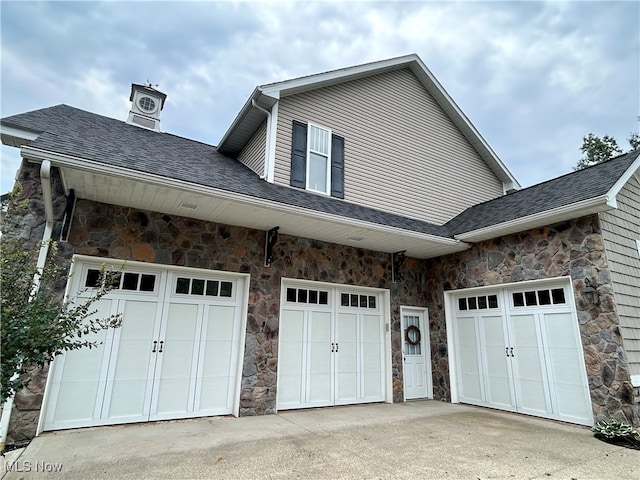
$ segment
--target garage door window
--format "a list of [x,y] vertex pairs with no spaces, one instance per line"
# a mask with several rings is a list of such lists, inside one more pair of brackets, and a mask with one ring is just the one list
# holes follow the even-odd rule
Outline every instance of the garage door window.
[[328,291],[300,288],[294,288],[288,287],[286,297],[287,302],[303,304],[309,304],[328,305]]
[[[127,272],[123,274],[117,274],[112,280],[114,289],[119,290],[143,292],[154,292],[156,283],[156,275],[150,274],[135,273],[131,272]],[[95,269],[88,269],[85,279],[85,287],[92,288],[97,288],[102,278],[102,274],[101,270]]]
[[376,309],[376,296],[341,293],[341,306],[346,307],[352,307],[367,308]]
[[557,288],[555,289],[547,289],[533,290],[521,292],[514,292],[512,295],[513,307],[541,306],[550,305],[562,305],[566,304],[565,294],[563,288]]
[[200,296],[219,297],[232,297],[233,291],[233,282],[228,281],[208,280],[200,279],[196,278],[178,277],[176,283],[175,294],[187,294]]
[[489,295],[487,296],[480,296],[460,297],[458,300],[458,310],[462,311],[473,310],[482,310],[498,308],[498,300],[497,295]]

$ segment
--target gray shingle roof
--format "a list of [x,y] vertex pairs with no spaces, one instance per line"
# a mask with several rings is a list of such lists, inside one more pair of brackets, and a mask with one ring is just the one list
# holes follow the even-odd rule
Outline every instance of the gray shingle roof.
[[102,116],[65,105],[64,104],[3,118],[3,124],[44,132],[36,139],[28,144],[33,147],[129,169],[241,194],[339,216],[441,237],[450,237],[450,233],[445,227],[406,217],[389,213],[297,189],[266,182],[240,162],[219,153],[216,147],[170,134],[157,132],[130,125],[122,121]]
[[640,154],[640,150],[635,150],[596,165],[558,177],[553,179],[471,207],[466,210],[448,222],[445,226],[455,235],[502,223],[575,203],[602,196],[607,194]]

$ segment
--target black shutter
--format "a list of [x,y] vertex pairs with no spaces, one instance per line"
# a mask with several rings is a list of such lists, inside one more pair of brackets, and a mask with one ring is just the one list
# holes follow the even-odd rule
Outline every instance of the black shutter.
[[336,135],[332,135],[331,154],[331,196],[339,198],[344,198],[344,138],[340,137]]
[[306,188],[306,165],[307,143],[307,125],[293,120],[292,137],[292,153],[291,162],[290,185],[294,187],[302,188]]

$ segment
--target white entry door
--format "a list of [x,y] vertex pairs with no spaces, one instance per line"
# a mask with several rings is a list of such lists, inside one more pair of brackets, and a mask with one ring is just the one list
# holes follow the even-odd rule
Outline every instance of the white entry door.
[[452,400],[587,425],[592,425],[593,418],[583,353],[569,278],[549,281],[525,283],[497,289],[469,289],[446,293],[449,300],[448,324],[452,354]]
[[427,310],[423,309],[401,307],[403,352],[403,370],[404,396],[405,400],[420,398],[432,398],[433,394],[432,390],[429,334],[427,326]]
[[[245,280],[242,276],[191,269],[162,270],[129,261],[120,276],[119,285],[96,304],[98,318],[121,312],[123,319],[121,328],[99,331],[94,337],[101,342],[98,348],[74,350],[57,357],[52,366],[45,401],[43,427],[47,430],[88,426],[236,413],[244,328]],[[100,266],[96,261],[83,258],[76,261],[68,292],[81,292],[80,297],[89,295],[99,274]],[[116,271],[121,266],[112,262]]]
[[279,334],[278,395],[278,409],[301,408],[382,401],[386,400],[385,379],[387,364],[385,360],[385,316],[381,292],[371,289],[349,289],[310,282],[298,283],[284,283]]

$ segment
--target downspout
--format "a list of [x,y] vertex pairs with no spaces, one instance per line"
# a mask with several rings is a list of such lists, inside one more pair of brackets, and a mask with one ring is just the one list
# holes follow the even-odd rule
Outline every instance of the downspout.
[[[34,297],[39,288],[41,280],[41,273],[44,268],[50,246],[54,223],[52,191],[51,186],[51,162],[48,160],[43,160],[41,166],[40,173],[45,214],[45,228],[36,265],[36,272],[33,279],[33,284],[30,296],[30,300]],[[10,396],[4,403],[0,420],[0,452],[4,452],[11,414],[13,406],[14,396]],[[18,378],[16,373],[12,379]]]
[[267,178],[269,170],[269,163],[270,142],[272,141],[270,133],[270,127],[272,119],[271,112],[258,105],[254,98],[253,100],[252,98],[251,103],[253,107],[267,115],[266,141],[265,144],[265,159],[263,173],[259,178],[263,180]]

